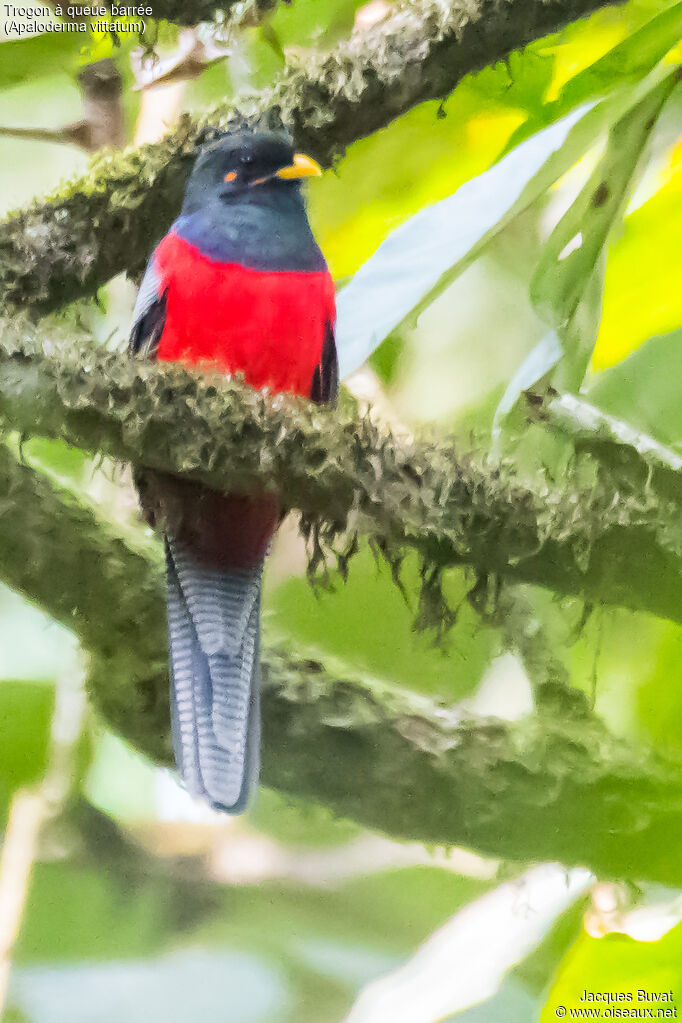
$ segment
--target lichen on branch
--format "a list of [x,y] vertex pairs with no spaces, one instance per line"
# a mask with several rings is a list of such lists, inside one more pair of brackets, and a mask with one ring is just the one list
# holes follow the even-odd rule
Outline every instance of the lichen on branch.
[[439,617],[438,584],[441,571],[454,564],[470,564],[479,576],[536,583],[552,590],[682,620],[682,521],[679,496],[643,485],[640,473],[629,478],[595,460],[591,479],[582,471],[553,485],[541,474],[524,482],[510,466],[473,453],[460,453],[454,441],[401,440],[366,415],[313,407],[306,401],[259,392],[216,374],[195,374],[175,366],[131,364],[125,357],[81,345],[62,346],[7,326],[0,335],[0,419],[23,434],[60,438],[91,453],[101,453],[155,470],[188,476],[216,489],[247,493],[264,488],[278,493],[285,507],[298,509],[314,526],[315,551],[345,558],[357,534],[365,536],[397,571],[405,552],[416,549],[424,565],[425,597],[436,600],[429,624]]
[[[492,719],[468,719],[425,698],[373,682],[333,676],[315,660],[296,658],[266,643],[263,670],[263,783],[292,796],[314,800],[365,825],[402,837],[435,843],[466,845],[482,853],[525,861],[547,859],[587,865],[602,876],[622,876],[680,885],[682,870],[676,851],[682,841],[682,773],[679,765],[615,739],[587,709],[581,694],[560,686],[542,685],[537,694],[538,713],[513,724]],[[138,530],[123,531],[14,455],[0,443],[0,577],[74,631],[91,655],[88,689],[92,704],[112,727],[154,760],[170,763],[167,665],[161,548]]]
[[159,143],[99,157],[86,176],[71,182],[47,199],[21,211],[0,224],[0,309],[11,310],[28,305],[36,312],[47,312],[81,296],[90,294],[118,272],[141,270],[154,243],[163,235],[179,210],[184,184],[197,148],[217,133],[249,123],[283,124],[292,134],[296,145],[329,167],[348,145],[380,128],[422,101],[445,98],[465,75],[506,58],[510,52],[606,4],[602,0],[404,0],[393,13],[372,28],[354,34],[334,50],[288,66],[276,84],[259,95],[221,106],[199,117],[188,117]]

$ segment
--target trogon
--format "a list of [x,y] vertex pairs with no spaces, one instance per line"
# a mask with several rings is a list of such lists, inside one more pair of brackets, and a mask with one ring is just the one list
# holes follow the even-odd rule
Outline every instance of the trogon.
[[[273,133],[229,133],[203,149],[190,175],[180,215],[152,254],[139,291],[130,339],[130,353],[135,356],[242,375],[249,386],[302,395],[319,404],[334,401],[337,389],[337,360],[334,340],[335,294],[332,279],[310,228],[301,189],[302,179],[321,172],[314,160],[295,152],[287,138]],[[242,812],[258,775],[260,733],[259,710],[259,609],[264,558],[283,513],[275,497],[264,492],[251,496],[217,492],[191,481],[141,470],[135,481],[149,521],[160,520],[164,531],[167,571],[167,606],[171,675],[171,723],[177,767],[189,792],[206,799],[217,811]]]

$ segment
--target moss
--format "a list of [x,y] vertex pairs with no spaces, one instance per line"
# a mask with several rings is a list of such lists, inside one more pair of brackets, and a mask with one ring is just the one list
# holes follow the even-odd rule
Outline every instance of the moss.
[[[284,792],[320,802],[338,813],[397,836],[434,843],[466,845],[482,853],[525,861],[544,859],[588,865],[601,876],[630,877],[680,885],[682,870],[677,851],[682,840],[682,774],[678,765],[610,736],[577,695],[569,701],[565,688],[549,685],[536,714],[514,724],[490,719],[465,720],[426,699],[358,679],[333,677],[317,661],[298,659],[271,645],[264,652],[263,719],[263,782]],[[165,635],[161,548],[135,532],[125,534],[0,446],[0,576],[75,631],[91,654],[88,688],[92,704],[111,726],[153,759],[170,763]]]
[[196,118],[187,118],[159,143],[98,157],[88,173],[64,186],[59,192],[0,223],[0,307],[10,311],[27,306],[40,314],[91,293],[120,271],[140,272],[151,249],[177,215],[186,177],[197,147],[224,130],[256,121],[286,125],[298,145],[328,167],[350,143],[382,127],[419,102],[447,96],[466,74],[503,59],[513,50],[603,5],[603,0],[465,0],[445,5],[438,0],[403,3],[393,14],[368,31],[353,36],[335,50],[286,69],[276,86],[257,96],[243,98],[238,109],[225,105]]
[[[647,485],[648,466],[592,461],[553,486],[542,476],[522,481],[511,466],[471,452],[459,452],[454,441],[399,440],[366,417],[312,406],[306,402],[254,391],[235,379],[192,374],[175,366],[133,365],[122,355],[99,353],[90,346],[49,341],[40,335],[6,325],[0,332],[0,419],[26,435],[56,436],[84,450],[130,461],[149,470],[186,475],[219,490],[249,493],[262,488],[279,493],[285,507],[300,509],[308,533],[312,572],[324,572],[330,559],[344,567],[356,547],[356,537],[364,535],[399,577],[401,562],[407,550],[416,550],[422,559],[421,624],[438,626],[447,615],[441,592],[441,575],[449,565],[466,563],[474,567],[480,582],[471,598],[489,599],[489,579],[535,582],[561,594],[571,594],[682,620],[680,493]],[[159,518],[174,516],[171,508],[158,508]]]

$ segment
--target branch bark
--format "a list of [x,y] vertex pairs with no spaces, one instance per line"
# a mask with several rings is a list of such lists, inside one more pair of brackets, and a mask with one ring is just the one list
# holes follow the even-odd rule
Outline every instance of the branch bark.
[[[452,564],[471,564],[480,576],[501,576],[513,582],[532,582],[554,590],[682,621],[682,539],[681,494],[646,486],[646,477],[596,463],[589,485],[577,474],[551,487],[542,476],[525,484],[509,468],[473,454],[458,456],[454,442],[400,441],[369,420],[258,392],[218,375],[193,375],[174,366],[131,365],[126,358],[78,347],[41,349],[45,342],[28,345],[8,328],[0,336],[0,418],[23,434],[60,438],[83,449],[193,478],[217,489],[248,493],[264,488],[278,493],[286,507],[295,508],[318,523],[316,535],[324,551],[333,553],[355,533],[362,533],[397,567],[406,549],[415,549],[435,575]],[[437,587],[423,595],[437,599]]]
[[222,131],[257,120],[286,125],[298,146],[329,166],[349,144],[381,128],[422,101],[445,98],[465,75],[506,58],[510,52],[606,4],[604,0],[444,0],[406,0],[391,17],[355,36],[328,54],[313,57],[301,66],[290,66],[273,88],[240,102],[239,110],[227,104],[197,119],[188,118],[160,142],[97,159],[88,175],[71,182],[60,191],[0,224],[0,304],[8,311],[29,303],[36,312],[46,312],[93,291],[121,270],[141,271],[153,243],[164,234],[179,209],[184,183],[197,147]]
[[[682,868],[676,851],[682,841],[682,774],[680,766],[614,739],[586,709],[578,694],[561,686],[539,687],[538,714],[512,725],[491,719],[462,720],[456,712],[435,706],[431,701],[372,683],[331,677],[318,662],[292,658],[280,649],[265,646],[264,665],[262,778],[266,785],[325,804],[335,812],[401,837],[434,843],[461,844],[491,855],[528,861],[545,859],[587,865],[602,876],[642,878],[680,885]],[[169,761],[166,643],[163,608],[162,560],[159,547],[143,537],[141,529],[125,534],[0,446],[0,576],[74,631],[93,655],[88,691],[95,706],[115,729],[156,760]]]

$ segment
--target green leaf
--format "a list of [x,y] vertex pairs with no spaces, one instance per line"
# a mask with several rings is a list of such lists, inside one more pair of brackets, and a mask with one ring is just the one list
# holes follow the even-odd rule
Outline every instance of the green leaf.
[[413,318],[452,282],[481,251],[487,242],[503,229],[515,215],[528,206],[577,160],[602,127],[602,110],[583,115],[584,111],[573,114],[523,143],[486,172],[462,185],[453,195],[419,212],[387,238],[338,296],[337,344],[342,376],[346,376],[364,362],[385,338],[401,324]]
[[682,3],[677,3],[663,11],[610,50],[604,56],[566,83],[555,102],[553,119],[564,114],[575,106],[617,84],[638,80],[648,74],[672,47],[676,46],[682,35]]
[[493,440],[499,445],[503,429],[524,392],[550,384],[560,390],[575,391],[580,387],[594,350],[600,324],[608,239],[615,225],[620,223],[628,198],[636,183],[643,150],[660,112],[676,83],[675,74],[669,74],[615,124],[611,130],[606,151],[578,197],[560,221],[547,242],[531,284],[531,297],[539,314],[555,328],[528,355],[508,386],[496,411],[493,426]]
[[540,315],[555,327],[564,327],[575,314],[613,228],[621,219],[629,197],[637,181],[644,150],[663,106],[677,83],[677,73],[672,72],[612,126],[605,153],[579,195],[554,230],[545,247],[531,286],[531,296]]
[[530,133],[558,120],[576,107],[588,101],[605,95],[615,88],[641,79],[651,71],[682,36],[682,3],[678,3],[659,14],[616,45],[598,60],[566,82],[555,100],[531,111],[531,118],[518,128],[507,145],[508,152]]
[[624,90],[590,109],[579,110],[524,142],[481,175],[464,183],[454,194],[420,211],[390,234],[337,297],[337,338],[341,375],[347,376],[366,360],[386,337],[403,325],[411,323],[479,256],[483,250],[516,216],[530,206],[586,153],[604,131],[641,103],[653,103],[652,96],[662,102],[675,85],[675,73],[670,73],[661,81],[661,74],[656,72],[634,90]]
[[[540,316],[554,327],[562,347],[562,355],[552,376],[552,384],[562,390],[578,390],[590,363],[600,324],[607,241],[614,227],[620,224],[628,200],[637,182],[644,150],[662,108],[676,84],[676,75],[672,72],[612,126],[605,152],[583,189],[557,225],[545,246],[531,285],[531,298]],[[509,406],[514,396],[509,394],[505,396],[505,406]]]
[[625,420],[634,427],[651,435],[664,445],[682,446],[682,403],[680,399],[680,381],[682,377],[682,328],[667,335],[651,338],[620,363],[597,375],[587,392],[588,400],[608,414]]

